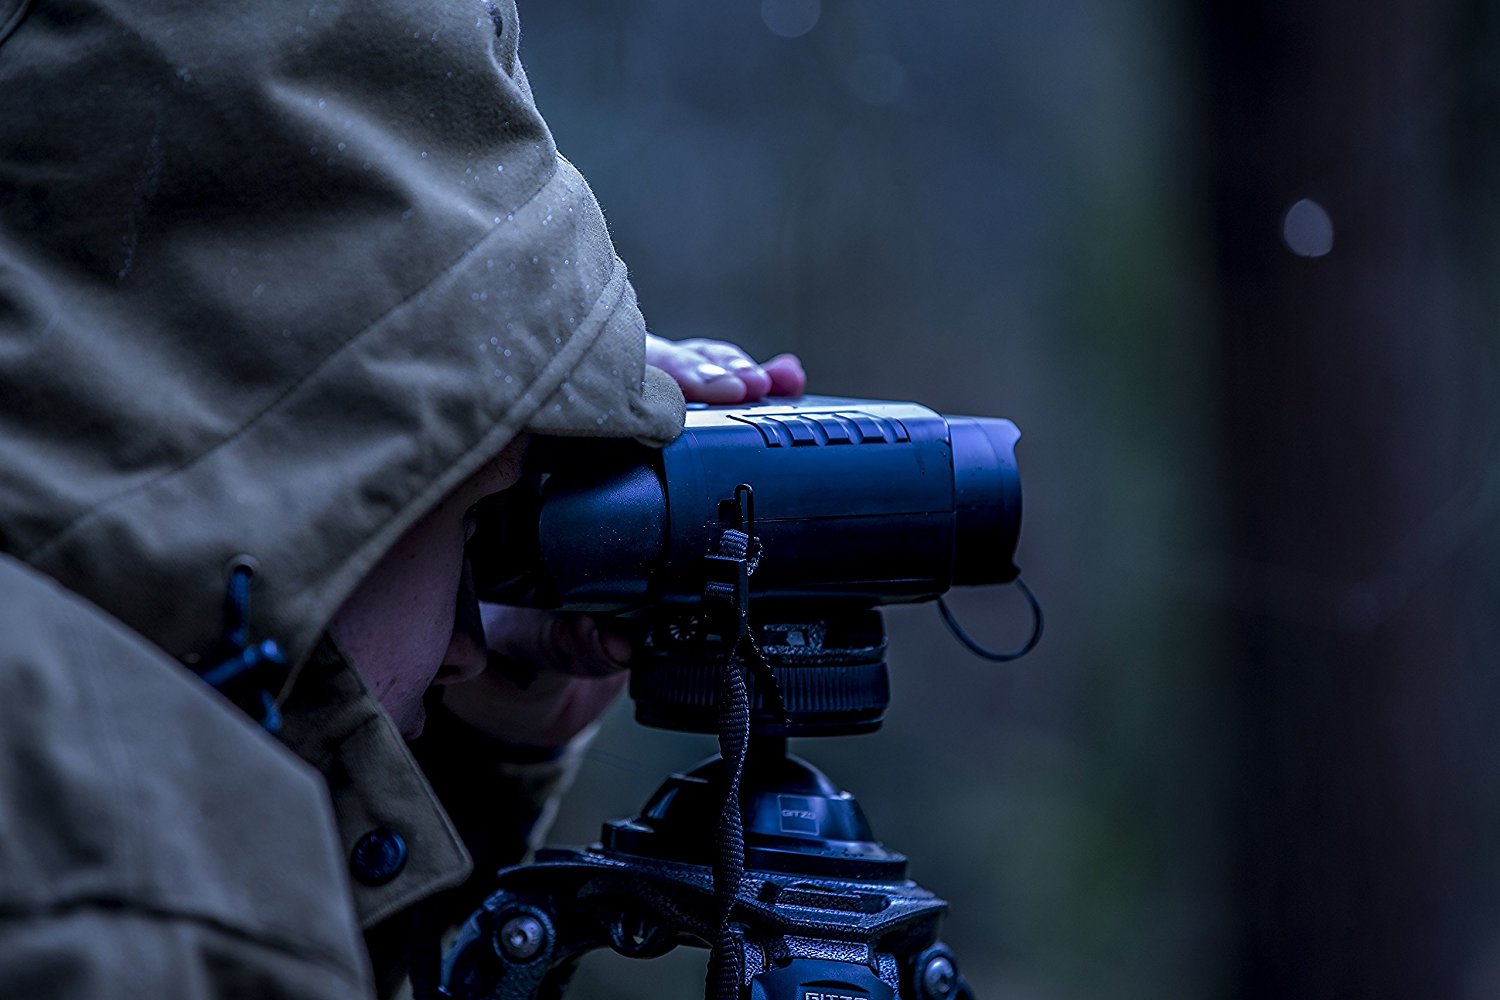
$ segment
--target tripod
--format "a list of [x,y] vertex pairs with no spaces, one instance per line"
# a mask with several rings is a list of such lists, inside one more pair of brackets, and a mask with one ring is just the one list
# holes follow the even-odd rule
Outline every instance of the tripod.
[[[465,924],[443,963],[442,994],[453,997],[552,1000],[560,996],[582,955],[606,946],[627,957],[655,958],[682,944],[711,947],[734,981],[719,992],[752,1000],[973,1000],[953,954],[937,938],[946,903],[905,877],[906,858],[880,845],[856,800],[809,763],[787,753],[787,735],[829,735],[871,731],[879,725],[889,698],[883,625],[876,611],[866,610],[791,624],[761,624],[753,628],[769,672],[748,677],[749,739],[738,770],[721,755],[667,779],[636,818],[605,823],[600,842],[584,849],[543,849],[534,863],[501,871],[497,889]],[[658,621],[647,634],[648,663],[636,670],[631,684],[640,722],[701,733],[714,730],[713,672],[701,666],[705,642],[723,641],[686,615]],[[726,790],[737,786],[743,868],[726,881],[722,858]]]

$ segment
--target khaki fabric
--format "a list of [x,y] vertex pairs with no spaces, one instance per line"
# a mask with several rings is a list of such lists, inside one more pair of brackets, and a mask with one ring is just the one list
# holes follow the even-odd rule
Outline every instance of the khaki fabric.
[[0,357],[6,397],[0,416],[0,546],[97,602],[179,659],[204,654],[218,638],[224,563],[240,552],[257,558],[256,623],[300,660],[311,651],[331,613],[391,543],[435,501],[496,454],[520,429],[669,441],[681,429],[682,398],[666,375],[645,376],[643,322],[595,201],[578,173],[557,154],[516,57],[519,30],[513,5],[495,0],[238,3],[37,0],[0,46]]
[[[681,430],[683,398],[670,377],[644,365],[644,323],[598,207],[579,173],[557,153],[518,60],[519,25],[512,0],[223,2],[172,0],[0,0],[0,615],[0,992],[28,996],[165,995],[349,996],[371,989],[357,931],[466,875],[469,854],[389,721],[324,634],[329,617],[391,544],[436,502],[522,431],[668,442]],[[249,633],[280,642],[292,666],[278,693],[288,719],[285,746],[257,732],[184,668],[211,665],[224,635],[225,564],[245,554],[257,564]],[[376,824],[399,829],[412,843],[407,871],[386,886],[350,888],[346,859],[352,841]],[[322,782],[286,746],[318,766]],[[112,974],[139,967],[139,982]]]
[[321,997],[368,995],[372,984],[350,911],[350,891],[328,796],[320,777],[205,685],[127,628],[21,563],[0,555],[0,921],[0,997],[46,998],[266,996]]

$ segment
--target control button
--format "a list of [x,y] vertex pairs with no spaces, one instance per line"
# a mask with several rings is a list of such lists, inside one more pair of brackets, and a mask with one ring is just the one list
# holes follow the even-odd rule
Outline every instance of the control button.
[[798,416],[787,416],[772,419],[790,434],[793,446],[814,445],[819,443],[810,421]]
[[880,423],[871,416],[861,413],[840,413],[841,417],[852,422],[858,430],[862,443],[878,442],[885,443],[888,439],[885,429]]
[[824,432],[828,445],[852,443],[853,439],[849,428],[837,415],[827,414],[808,414],[807,418],[815,423]]
[[776,422],[767,416],[756,414],[736,414],[730,418],[736,421],[748,424],[759,430],[768,447],[779,447],[784,444],[777,432],[778,426]]
[[368,832],[357,841],[350,854],[350,867],[355,879],[368,886],[378,886],[390,882],[403,868],[407,859],[407,848],[403,838],[393,831],[382,827]]

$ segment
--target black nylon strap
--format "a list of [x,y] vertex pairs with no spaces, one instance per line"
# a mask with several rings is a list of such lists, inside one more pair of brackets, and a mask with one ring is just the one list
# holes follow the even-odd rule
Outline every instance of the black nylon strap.
[[749,487],[742,487],[736,492],[742,503],[742,529],[725,529],[720,539],[717,553],[706,557],[705,604],[718,609],[728,623],[725,634],[734,636],[717,674],[716,692],[719,750],[725,765],[724,801],[716,836],[716,853],[713,867],[717,922],[705,988],[705,1000],[737,1000],[743,974],[741,946],[730,921],[744,874],[745,848],[740,792],[749,747],[750,725],[750,697],[745,667],[747,662],[784,718],[784,700],[774,673],[754,638],[749,617],[749,578],[758,566],[763,548],[753,533],[753,512]]

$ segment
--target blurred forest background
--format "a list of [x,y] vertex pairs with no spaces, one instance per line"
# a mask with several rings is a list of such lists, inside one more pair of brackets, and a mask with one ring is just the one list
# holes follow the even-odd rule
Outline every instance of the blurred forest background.
[[[560,147],[593,182],[656,333],[733,339],[760,354],[799,352],[818,392],[919,400],[945,412],[1005,415],[1017,421],[1027,510],[1018,561],[1048,610],[1048,634],[1033,656],[1004,668],[974,660],[949,638],[930,606],[890,612],[894,704],[882,732],[797,747],[858,796],[883,840],[911,856],[913,876],[952,903],[945,934],[980,998],[1500,998],[1500,597],[1500,337],[1500,6],[1472,0],[1191,3],[1180,0],[717,0],[523,0],[523,59]],[[711,752],[711,741],[638,728],[617,705],[554,832],[559,843],[594,840],[601,819],[634,813],[665,774]],[[598,955],[583,966],[570,997],[697,997],[706,954],[685,950],[649,964]],[[958,613],[995,647],[1019,644],[1028,624],[1020,596],[1007,589],[959,595]]]

